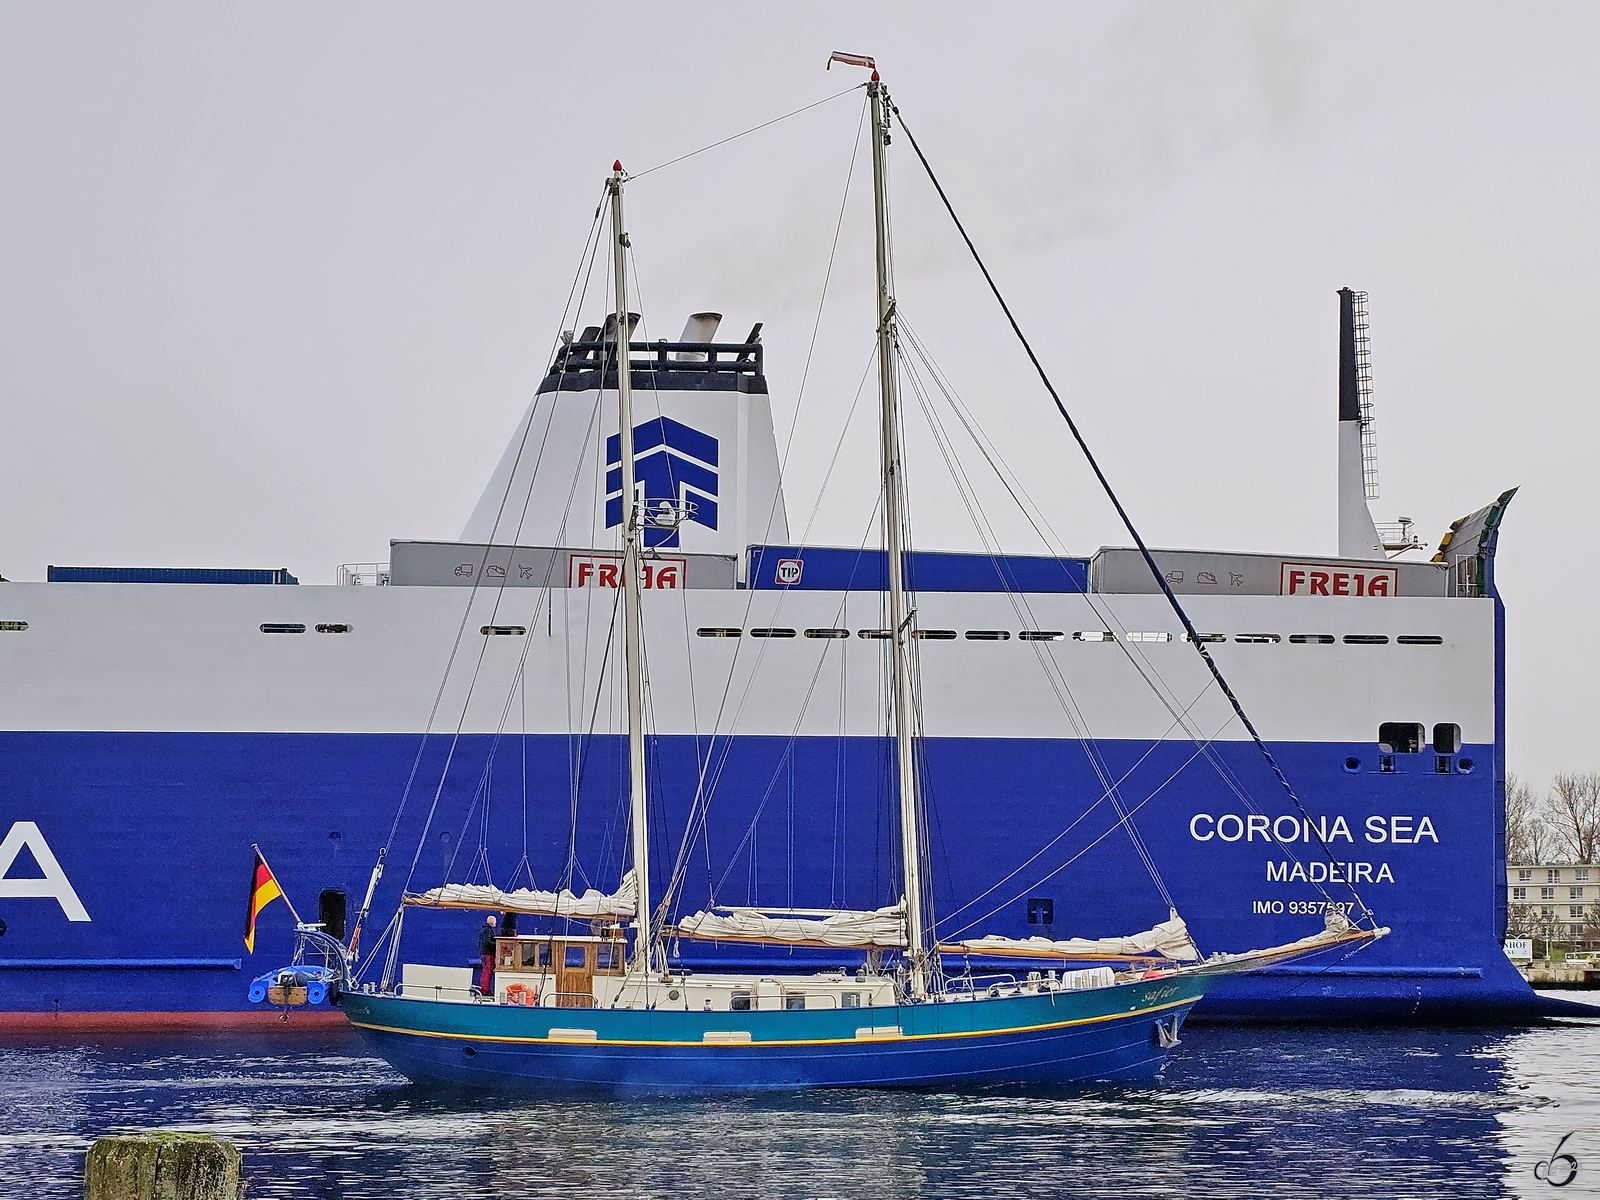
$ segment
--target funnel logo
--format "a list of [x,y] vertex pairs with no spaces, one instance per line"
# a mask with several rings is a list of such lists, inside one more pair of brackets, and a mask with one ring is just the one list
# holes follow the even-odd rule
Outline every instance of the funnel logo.
[[[718,439],[662,416],[633,427],[636,479],[646,505],[664,500],[676,503],[688,502],[697,506],[691,520],[714,531],[717,527]],[[622,521],[620,437],[613,435],[607,439],[606,528],[618,526]],[[680,545],[678,528],[645,528],[645,547],[676,547]]]

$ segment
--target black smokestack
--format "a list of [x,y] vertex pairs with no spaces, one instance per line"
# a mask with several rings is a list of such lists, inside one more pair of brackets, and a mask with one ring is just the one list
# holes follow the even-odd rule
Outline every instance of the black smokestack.
[[1355,292],[1347,287],[1338,291],[1340,303],[1339,362],[1339,422],[1361,420],[1359,385],[1355,343]]

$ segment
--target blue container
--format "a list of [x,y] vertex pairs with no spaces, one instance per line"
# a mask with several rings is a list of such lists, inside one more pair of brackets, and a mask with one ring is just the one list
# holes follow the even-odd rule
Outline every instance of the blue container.
[[[915,551],[905,556],[905,586],[914,590],[944,592],[1084,593],[1088,591],[1088,561],[1084,559]],[[749,548],[749,586],[759,590],[784,589],[842,591],[885,591],[888,581],[885,551],[873,549],[753,546]]]
[[47,582],[82,583],[230,584],[267,585],[298,585],[298,580],[285,569],[143,568],[131,567],[60,567],[48,566]]

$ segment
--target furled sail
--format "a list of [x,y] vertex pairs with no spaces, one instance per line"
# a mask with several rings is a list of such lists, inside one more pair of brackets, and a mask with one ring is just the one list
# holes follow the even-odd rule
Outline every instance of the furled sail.
[[712,940],[744,941],[835,946],[863,946],[899,948],[906,946],[905,907],[902,903],[872,911],[838,911],[825,914],[819,911],[809,917],[789,915],[749,908],[730,908],[725,916],[709,912],[698,912],[677,922],[676,933],[681,936]]
[[1182,918],[1174,911],[1169,919],[1147,931],[1127,936],[1094,939],[1084,938],[1054,940],[1038,936],[1025,939],[1014,939],[993,935],[941,947],[946,953],[972,953],[1006,955],[1093,958],[1115,958],[1157,956],[1174,961],[1195,961],[1201,957]]
[[1359,948],[1360,943],[1378,940],[1390,932],[1388,927],[1365,929],[1356,925],[1340,911],[1331,907],[1324,917],[1324,929],[1319,933],[1277,946],[1234,954],[1215,954],[1194,968],[1184,968],[1188,972],[1202,975],[1242,973],[1259,969],[1343,945]]
[[524,913],[576,918],[613,917],[633,917],[637,907],[637,889],[632,871],[625,874],[617,892],[608,895],[592,888],[579,895],[569,890],[554,892],[522,888],[507,892],[488,885],[449,884],[418,894],[407,894],[403,902],[409,906],[457,908]]

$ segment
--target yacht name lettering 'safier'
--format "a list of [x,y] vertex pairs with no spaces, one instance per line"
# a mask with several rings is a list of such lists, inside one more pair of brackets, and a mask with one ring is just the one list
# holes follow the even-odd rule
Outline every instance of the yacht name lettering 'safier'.
[[[1315,820],[1287,814],[1272,818],[1259,814],[1225,814],[1215,817],[1207,813],[1197,813],[1189,821],[1189,832],[1194,841],[1207,842],[1215,840],[1227,843],[1263,841],[1282,844],[1344,841],[1355,842],[1350,825],[1342,815],[1331,820],[1324,816]],[[1438,844],[1440,839],[1431,818],[1426,815],[1373,815],[1366,818],[1363,835],[1368,843],[1419,844],[1425,841]]]

